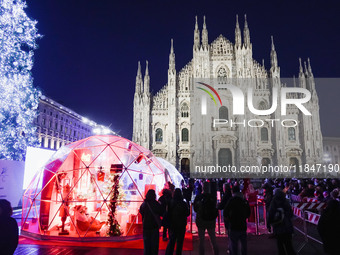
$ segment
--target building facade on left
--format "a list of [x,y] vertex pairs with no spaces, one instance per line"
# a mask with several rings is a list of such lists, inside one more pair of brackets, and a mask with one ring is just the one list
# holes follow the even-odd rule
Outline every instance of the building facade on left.
[[64,145],[97,134],[111,134],[118,135],[109,129],[109,128],[102,125],[98,125],[97,123],[82,116],[70,109],[46,96],[42,95],[39,99],[38,115],[34,123],[37,127],[37,132],[39,139],[40,147],[48,149],[57,150]]

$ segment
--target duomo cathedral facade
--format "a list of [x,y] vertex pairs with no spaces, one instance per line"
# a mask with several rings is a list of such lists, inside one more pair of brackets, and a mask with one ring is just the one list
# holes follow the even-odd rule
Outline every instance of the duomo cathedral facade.
[[[311,99],[304,105],[312,115],[304,115],[295,105],[287,105],[287,112],[283,119],[296,120],[296,125],[284,126],[280,124],[282,119],[280,97],[278,97],[277,110],[265,116],[257,116],[248,110],[245,99],[245,112],[243,116],[233,115],[233,102],[232,95],[228,89],[217,88],[216,93],[221,99],[221,105],[215,106],[213,97],[208,97],[208,110],[206,115],[202,116],[197,103],[200,99],[202,90],[197,90],[197,80],[201,79],[211,81],[216,81],[222,84],[232,80],[246,94],[249,85],[245,85],[240,81],[248,79],[253,81],[253,95],[252,100],[254,108],[261,110],[270,109],[273,103],[273,87],[277,85],[279,95],[282,88],[287,86],[281,77],[274,43],[272,38],[270,57],[270,70],[265,69],[264,63],[259,63],[253,59],[249,28],[245,17],[243,32],[243,37],[237,17],[234,44],[222,35],[209,44],[205,16],[201,32],[196,18],[194,33],[193,56],[190,62],[177,72],[175,65],[175,53],[172,39],[169,58],[168,81],[166,85],[155,94],[150,94],[150,79],[147,62],[145,73],[143,78],[140,63],[138,65],[134,98],[133,133],[133,141],[152,151],[155,155],[166,159],[173,164],[183,173],[188,173],[197,165],[213,164],[242,166],[254,164],[259,165],[292,165],[320,163],[322,156],[322,136],[320,126],[318,97],[316,92],[314,79],[310,62],[300,63],[298,78],[294,82],[293,86],[307,89],[311,94]],[[212,119],[225,119],[238,124],[233,126],[227,125],[212,126]],[[299,94],[289,93],[288,98],[298,98]],[[254,119],[253,125],[242,124]],[[260,126],[254,128],[255,123]]]

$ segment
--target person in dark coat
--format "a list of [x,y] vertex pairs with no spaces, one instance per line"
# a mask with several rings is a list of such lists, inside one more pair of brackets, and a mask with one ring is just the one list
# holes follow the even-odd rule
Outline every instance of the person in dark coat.
[[[203,184],[203,193],[195,197],[194,204],[194,209],[196,213],[196,224],[198,229],[199,241],[199,255],[204,255],[205,251],[205,230],[207,230],[214,253],[214,255],[219,255],[219,249],[216,240],[215,230],[216,224],[216,220],[218,212],[216,205],[217,201],[217,198],[213,196],[210,192],[210,186],[208,181]],[[205,217],[204,216],[206,211],[213,211]],[[212,205],[206,206],[205,204],[212,201]],[[207,216],[210,216],[208,220]]]
[[174,251],[175,244],[177,243],[176,250],[176,255],[181,255],[183,246],[186,228],[187,222],[187,218],[190,214],[189,206],[183,199],[182,191],[177,187],[174,192],[173,198],[170,204],[169,209],[169,215],[168,213],[170,223],[169,228],[169,232],[170,240],[167,246],[165,255],[172,255]]
[[224,216],[229,224],[229,238],[230,242],[229,246],[231,255],[238,255],[238,246],[239,240],[241,243],[241,255],[247,255],[247,220],[250,216],[250,208],[249,204],[242,194],[238,185],[232,188],[232,192],[233,194],[232,198],[228,202],[224,211]]
[[293,226],[292,219],[293,215],[293,211],[290,204],[286,198],[284,192],[280,188],[274,189],[274,196],[269,209],[268,216],[268,224],[273,227],[273,232],[277,240],[277,243],[279,255],[295,255],[296,253],[294,250],[292,243]]
[[162,207],[156,199],[156,194],[154,189],[150,189],[147,193],[144,201],[140,207],[139,211],[142,215],[143,227],[144,254],[145,255],[157,255],[159,248],[159,235],[160,221],[161,223],[160,217],[163,213]]
[[333,255],[340,254],[339,238],[340,232],[340,203],[336,200],[329,200],[327,206],[321,215],[318,224],[318,231],[322,240],[325,253]]
[[159,198],[158,202],[161,204],[163,212],[164,212],[162,216],[163,236],[163,241],[168,241],[167,234],[169,226],[168,211],[169,207],[172,197],[172,193],[170,189],[163,189],[162,194],[163,195]]
[[271,228],[269,224],[268,223],[268,214],[271,202],[273,198],[273,189],[270,183],[268,182],[267,182],[263,185],[264,193],[264,201],[265,205],[266,213],[265,217],[267,218],[267,228],[268,232],[271,232]]
[[11,217],[12,215],[12,208],[10,202],[4,199],[0,199],[0,253],[4,255],[12,255],[16,249],[18,245],[19,236],[18,233],[18,226],[16,220]]
[[[230,185],[229,183],[224,183],[223,186],[223,192],[224,194],[221,201],[218,206],[218,209],[223,211],[224,213],[224,210],[227,204],[231,198],[232,196]],[[224,221],[226,232],[230,231],[229,230],[229,226],[228,221],[224,214],[223,215]]]

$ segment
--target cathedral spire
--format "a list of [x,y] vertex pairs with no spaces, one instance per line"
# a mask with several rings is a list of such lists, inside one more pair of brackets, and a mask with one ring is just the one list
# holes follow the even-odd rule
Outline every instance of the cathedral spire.
[[173,44],[173,39],[171,39],[171,47],[169,57],[169,74],[171,73],[175,73],[175,56]]
[[204,15],[203,29],[202,32],[202,43],[203,49],[208,49],[208,33],[206,25],[206,19]]
[[309,76],[307,66],[306,61],[304,61],[304,72],[307,78]]
[[241,48],[242,41],[241,36],[241,31],[239,25],[238,19],[238,15],[236,15],[236,21],[235,36],[235,44],[236,48]]
[[306,82],[305,75],[303,71],[302,62],[300,57],[299,59],[299,83],[300,87],[305,88],[306,88]]
[[299,58],[299,76],[303,75],[303,70],[302,65],[301,58]]
[[271,36],[271,55],[270,53],[271,61],[271,66],[274,70],[275,69],[278,67],[278,63],[277,56],[274,43],[273,38],[273,36]]
[[148,67],[148,61],[146,61],[146,67],[144,79],[144,93],[148,94],[150,89],[150,79]]
[[141,68],[140,61],[138,61],[138,65],[137,74],[137,78],[142,76],[141,72]]
[[194,48],[193,46],[194,50],[195,50],[199,49],[200,45],[200,32],[198,28],[197,15],[195,18],[195,23],[194,38]]
[[310,76],[313,77],[313,74],[310,62],[310,59],[309,58],[307,59],[308,63],[308,71]]
[[245,48],[249,48],[250,46],[250,33],[247,22],[246,13],[245,16],[244,33],[243,31],[244,35],[244,44]]
[[140,94],[142,91],[142,85],[143,87],[141,68],[140,61],[138,61],[138,66],[136,80],[135,92],[136,94]]

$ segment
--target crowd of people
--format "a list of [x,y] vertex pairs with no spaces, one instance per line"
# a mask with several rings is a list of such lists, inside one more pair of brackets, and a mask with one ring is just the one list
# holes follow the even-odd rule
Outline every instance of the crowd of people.
[[327,254],[340,254],[336,239],[340,229],[340,213],[339,196],[340,182],[336,179],[266,179],[261,182],[250,183],[250,179],[217,179],[211,180],[195,179],[189,179],[186,186],[183,182],[182,189],[175,189],[171,187],[162,191],[162,195],[157,202],[155,190],[149,190],[145,200],[140,209],[143,219],[144,254],[158,254],[159,238],[159,230],[163,225],[163,240],[167,242],[167,232],[169,232],[169,241],[166,251],[166,255],[173,254],[175,245],[177,243],[176,254],[182,254],[182,250],[189,211],[189,202],[192,201],[199,238],[199,254],[203,255],[205,250],[205,232],[208,233],[213,253],[218,255],[220,251],[216,241],[215,228],[219,209],[221,212],[228,238],[228,254],[247,254],[247,222],[255,220],[252,208],[257,201],[259,195],[264,199],[266,209],[267,229],[277,240],[278,254],[296,254],[292,242],[294,229],[292,220],[293,212],[291,205],[292,199],[304,202],[306,198],[313,198],[318,201],[327,203],[327,207],[322,213],[319,223],[318,228],[321,237]]
[[[303,201],[307,198],[313,198],[318,201],[327,203],[326,208],[321,212],[321,216],[317,227],[324,246],[326,254],[340,254],[340,247],[337,240],[340,232],[340,199],[339,195],[340,183],[338,179],[267,179],[262,182],[250,182],[250,179],[221,179],[215,180],[189,179],[187,185],[182,181],[182,188],[176,188],[170,183],[163,189],[158,200],[155,190],[149,189],[139,210],[142,216],[143,228],[144,255],[157,255],[159,248],[159,230],[163,226],[163,241],[168,241],[165,255],[173,255],[176,246],[176,254],[181,255],[187,226],[187,220],[190,213],[190,203],[192,203],[199,237],[199,254],[203,255],[205,250],[205,234],[207,230],[214,255],[219,255],[220,251],[216,241],[215,228],[219,209],[223,217],[228,239],[228,253],[235,255],[239,254],[247,255],[247,222],[252,221],[252,208],[259,195],[264,199],[266,210],[267,228],[277,240],[278,254],[296,255],[292,243],[292,237],[294,230],[292,221],[293,215],[291,200]],[[0,246],[1,254],[13,254],[18,244],[18,224],[12,217],[12,206],[7,200],[0,199]]]

